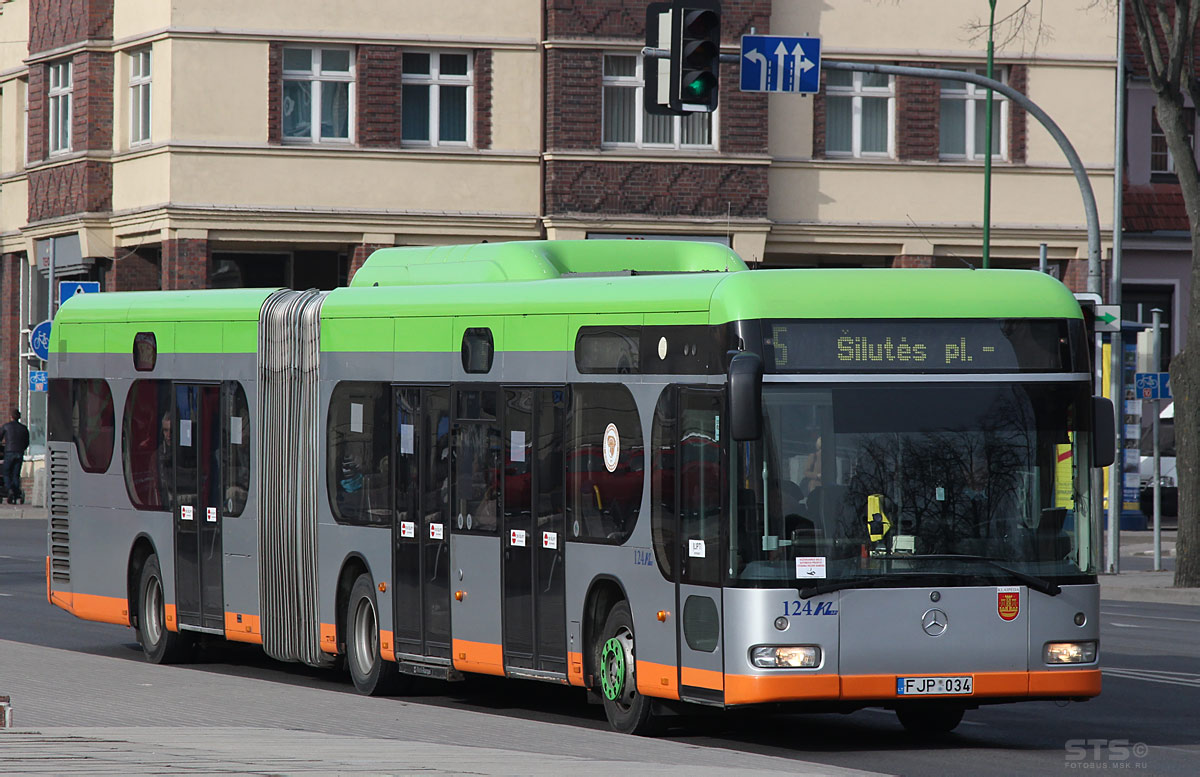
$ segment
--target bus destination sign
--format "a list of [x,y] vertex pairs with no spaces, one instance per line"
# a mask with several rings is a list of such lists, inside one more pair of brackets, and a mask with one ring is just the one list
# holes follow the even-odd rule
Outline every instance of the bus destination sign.
[[1067,372],[1071,361],[1065,321],[1040,319],[976,320],[859,320],[851,321],[799,320],[771,322],[767,347],[773,357],[765,359],[778,372],[957,372]]

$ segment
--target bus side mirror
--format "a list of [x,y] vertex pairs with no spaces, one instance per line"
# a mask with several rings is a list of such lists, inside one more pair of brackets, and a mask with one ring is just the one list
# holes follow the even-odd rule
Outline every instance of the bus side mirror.
[[1114,406],[1110,399],[1103,397],[1092,397],[1093,424],[1092,447],[1092,466],[1098,468],[1110,466],[1114,462],[1116,445]]
[[730,358],[727,375],[730,424],[730,433],[734,441],[751,441],[762,437],[762,396],[763,366],[761,358],[755,353],[744,351],[738,351]]

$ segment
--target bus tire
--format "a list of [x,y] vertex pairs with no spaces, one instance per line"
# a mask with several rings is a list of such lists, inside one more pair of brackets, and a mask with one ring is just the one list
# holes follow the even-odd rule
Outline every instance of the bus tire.
[[357,692],[364,695],[377,696],[397,693],[400,689],[400,677],[395,663],[384,660],[381,655],[378,610],[373,581],[369,574],[364,573],[359,575],[352,587],[345,614],[346,634],[346,663]]
[[151,554],[146,559],[141,572],[138,588],[138,639],[149,662],[157,664],[177,663],[187,659],[193,642],[185,635],[167,630],[165,615],[165,596],[160,567],[156,554]]
[[911,704],[897,707],[896,713],[900,723],[909,733],[924,737],[947,735],[956,728],[962,720],[965,710],[962,705],[950,703],[928,702],[916,702]]
[[623,600],[616,603],[608,615],[604,626],[597,635],[594,645],[593,659],[599,691],[608,720],[613,729],[626,734],[648,735],[658,732],[659,720],[653,715],[652,700],[638,693],[636,684],[633,620],[628,603]]

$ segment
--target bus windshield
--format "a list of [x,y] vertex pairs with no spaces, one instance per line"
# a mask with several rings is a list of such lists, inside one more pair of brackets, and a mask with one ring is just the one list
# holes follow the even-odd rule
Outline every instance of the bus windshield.
[[1090,527],[1090,399],[1086,386],[1075,383],[1001,383],[810,385],[777,383],[764,385],[764,435],[759,441],[733,444],[731,483],[730,580],[735,586],[822,585],[858,579],[889,585],[945,584],[949,576],[964,584],[1017,585],[1021,574],[1059,583],[1093,582],[1100,549]]

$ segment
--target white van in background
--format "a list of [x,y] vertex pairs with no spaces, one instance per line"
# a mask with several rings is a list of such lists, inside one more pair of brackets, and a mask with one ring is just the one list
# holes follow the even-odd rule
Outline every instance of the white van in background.
[[[1160,411],[1159,437],[1160,465],[1161,516],[1178,516],[1178,488],[1176,468],[1176,454],[1174,428],[1174,402],[1169,402]],[[1140,443],[1140,466],[1139,470],[1141,511],[1148,517],[1153,516],[1153,445],[1151,420],[1143,416],[1143,425]]]

